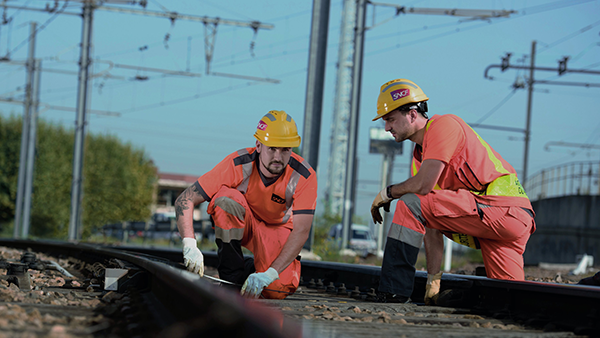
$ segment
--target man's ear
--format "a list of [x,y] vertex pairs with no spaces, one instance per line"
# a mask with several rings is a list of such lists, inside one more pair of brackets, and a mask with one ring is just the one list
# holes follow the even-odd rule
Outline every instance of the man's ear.
[[411,109],[409,112],[411,118],[411,122],[415,122],[419,113],[418,113],[416,109]]
[[262,143],[260,143],[257,139],[256,141],[256,145],[257,153],[260,153],[261,149]]

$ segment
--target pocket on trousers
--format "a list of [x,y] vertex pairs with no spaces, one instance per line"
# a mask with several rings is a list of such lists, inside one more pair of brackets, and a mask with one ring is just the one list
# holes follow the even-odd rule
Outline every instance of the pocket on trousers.
[[510,207],[507,214],[508,217],[511,217],[517,220],[521,223],[526,227],[530,226],[532,223],[532,216],[520,207]]
[[438,192],[432,192],[431,200],[432,204],[432,212],[435,217],[460,217],[478,215],[476,203],[474,196],[470,193],[466,191],[452,191],[445,190]]
[[531,217],[523,210],[519,207],[491,207],[483,209],[483,223],[490,227],[498,237],[497,239],[504,240],[513,240],[520,237],[524,234],[531,222]]

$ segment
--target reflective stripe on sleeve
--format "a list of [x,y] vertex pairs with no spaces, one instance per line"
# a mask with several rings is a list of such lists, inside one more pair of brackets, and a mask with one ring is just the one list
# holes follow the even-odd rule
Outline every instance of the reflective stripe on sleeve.
[[286,208],[284,216],[281,223],[287,223],[291,217],[292,213],[293,196],[299,180],[301,175],[295,170],[291,175],[290,179],[287,185],[285,194],[286,204]]
[[[248,162],[242,164],[243,178],[242,182],[238,185],[237,190],[245,194],[247,190],[249,182],[249,178],[251,174],[253,165],[253,164],[252,160]],[[250,153],[245,149],[242,149],[238,150],[238,155],[242,156],[243,155],[247,155]]]

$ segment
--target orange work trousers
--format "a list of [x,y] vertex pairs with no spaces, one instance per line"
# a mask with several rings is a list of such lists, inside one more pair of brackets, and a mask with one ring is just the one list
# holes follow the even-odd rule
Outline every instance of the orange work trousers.
[[[256,218],[249,206],[243,194],[237,190],[223,186],[212,198],[208,206],[207,211],[213,218],[215,226],[215,233],[216,239],[228,244],[241,242],[241,246],[245,247],[254,254],[254,267],[257,272],[265,272],[279,255],[293,228],[292,221],[284,224],[270,225]],[[300,260],[296,259],[279,275],[279,278],[264,289],[261,296],[271,299],[282,299],[295,292],[299,284],[301,265]],[[225,261],[223,265],[229,263]]]
[[[393,220],[394,225],[410,229],[424,235],[427,228],[437,229],[445,233],[456,233],[469,235],[478,238],[488,278],[520,280],[524,280],[523,261],[523,256],[530,234],[534,232],[535,226],[532,212],[516,206],[490,206],[485,204],[485,197],[480,198],[465,190],[452,191],[448,190],[435,190],[426,195],[408,194],[402,197],[397,203]],[[425,220],[425,225],[417,219]],[[420,203],[416,203],[415,195]]]

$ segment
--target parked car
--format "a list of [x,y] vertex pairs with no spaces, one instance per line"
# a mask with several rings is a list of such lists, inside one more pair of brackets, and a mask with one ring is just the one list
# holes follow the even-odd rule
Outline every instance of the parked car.
[[[366,225],[352,224],[351,229],[348,235],[349,241],[348,248],[356,252],[365,258],[368,254],[377,254],[377,243],[370,228]],[[343,235],[342,230],[342,224],[339,223],[331,227],[328,236],[332,240],[341,248],[341,243]]]

